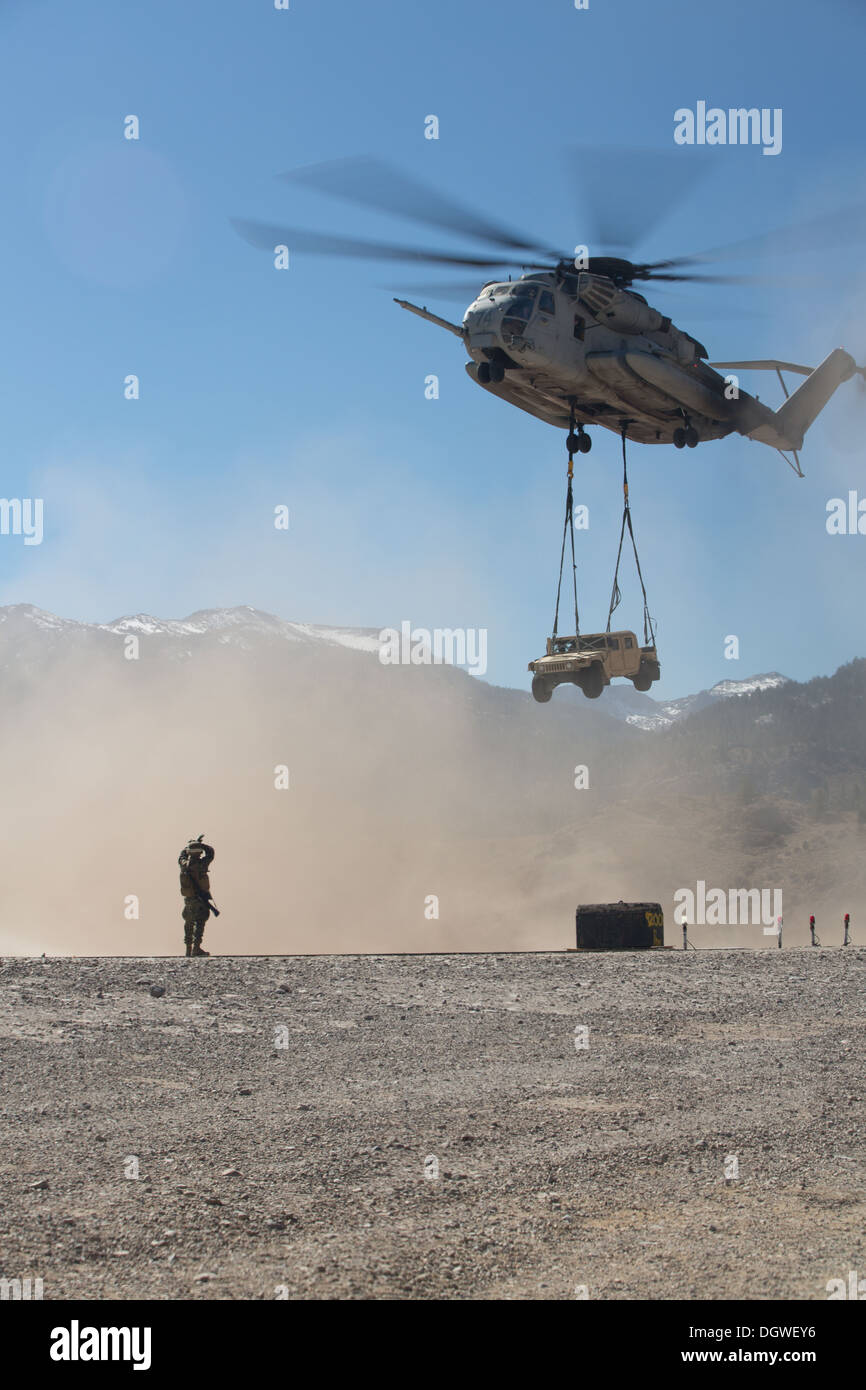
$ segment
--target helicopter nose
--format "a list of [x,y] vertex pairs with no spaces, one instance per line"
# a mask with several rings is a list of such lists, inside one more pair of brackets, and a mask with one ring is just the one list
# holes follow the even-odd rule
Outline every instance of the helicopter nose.
[[501,333],[502,309],[489,303],[489,299],[486,304],[476,302],[469,307],[464,318],[464,328],[467,333],[470,347],[480,349],[495,347],[501,345]]

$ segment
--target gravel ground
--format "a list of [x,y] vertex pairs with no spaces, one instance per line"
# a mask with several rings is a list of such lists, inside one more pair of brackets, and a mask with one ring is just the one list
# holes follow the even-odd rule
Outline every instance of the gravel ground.
[[596,1299],[825,1299],[827,1280],[865,1272],[863,1124],[863,948],[840,950],[185,959],[5,959],[0,970],[3,1137],[0,1149],[0,1275],[43,1278],[45,1299],[503,1298]]

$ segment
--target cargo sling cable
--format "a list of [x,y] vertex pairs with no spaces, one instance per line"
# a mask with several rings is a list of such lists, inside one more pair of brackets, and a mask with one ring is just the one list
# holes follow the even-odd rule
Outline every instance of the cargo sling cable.
[[[618,577],[626,525],[632,542],[637,572],[642,590],[643,601],[644,645],[655,645],[655,624],[649,613],[647,596],[631,519],[627,473],[626,428],[625,423],[622,429],[623,485],[624,508],[606,631],[610,633],[612,616],[621,601]],[[566,505],[553,632],[554,639],[558,634],[558,623],[565,553],[566,537],[570,538],[574,597],[575,625],[575,638],[579,649],[580,635],[574,539],[573,508],[573,454],[569,451],[568,462]],[[570,434],[574,434],[573,417]]]
[[[553,631],[553,639],[557,637],[561,587],[564,564],[566,537],[570,535],[574,597],[575,627],[575,641],[579,649],[580,632],[576,578],[576,566],[574,540],[573,509],[573,453],[569,449],[568,460],[566,507],[562,542],[560,566]],[[572,408],[569,439],[574,439],[574,412]]]
[[618,576],[626,525],[632,542],[637,572],[641,586],[643,598],[644,645],[655,645],[655,632],[654,623],[649,613],[647,595],[642,573],[630,514],[629,491],[627,475],[626,436],[626,424],[622,426],[623,484],[624,507],[621,530],[606,631],[610,633],[612,615],[622,599],[618,583]]

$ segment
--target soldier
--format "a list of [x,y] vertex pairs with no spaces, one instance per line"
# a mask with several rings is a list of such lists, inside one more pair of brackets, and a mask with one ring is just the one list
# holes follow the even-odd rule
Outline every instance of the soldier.
[[201,947],[204,928],[211,912],[218,915],[211,898],[208,870],[215,854],[214,849],[203,842],[203,835],[196,840],[191,840],[184,848],[179,856],[180,886],[184,901],[183,914],[186,956],[204,957],[210,954]]

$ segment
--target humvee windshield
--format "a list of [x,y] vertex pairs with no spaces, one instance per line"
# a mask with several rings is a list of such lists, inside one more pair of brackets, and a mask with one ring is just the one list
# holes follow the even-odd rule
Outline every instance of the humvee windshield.
[[585,636],[581,636],[577,641],[574,637],[559,637],[552,640],[551,649],[551,654],[575,654],[579,652],[592,652],[603,650],[606,644],[618,650],[618,639],[612,638],[606,638],[606,634]]

